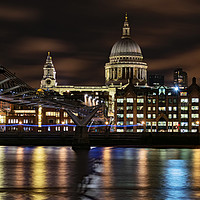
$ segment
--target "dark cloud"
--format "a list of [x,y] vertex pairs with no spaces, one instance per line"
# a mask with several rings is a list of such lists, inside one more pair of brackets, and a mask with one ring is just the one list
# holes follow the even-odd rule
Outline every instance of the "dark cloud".
[[108,61],[111,48],[114,43],[120,39],[122,26],[124,18],[124,12],[128,12],[132,35],[133,39],[139,44],[142,49],[144,57],[148,64],[150,73],[157,73],[164,74],[168,83],[172,80],[173,70],[177,67],[182,67],[187,71],[190,78],[200,73],[199,64],[200,30],[199,26],[200,10],[200,3],[196,0],[150,0],[131,1],[132,0],[72,1],[59,0],[55,2],[46,0],[40,1],[31,0],[27,1],[23,0],[18,1],[10,0],[0,2],[0,63],[4,65],[34,87],[39,87],[43,72],[42,68],[45,62],[47,51],[51,51],[56,69],[57,73],[58,84],[77,84],[81,85],[98,84],[104,84],[104,65]]

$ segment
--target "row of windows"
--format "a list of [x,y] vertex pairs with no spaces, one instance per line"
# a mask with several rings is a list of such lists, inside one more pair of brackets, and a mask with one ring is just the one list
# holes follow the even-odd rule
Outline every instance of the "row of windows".
[[[177,111],[177,107],[175,107],[169,106],[168,109],[170,111]],[[181,110],[184,111],[188,111],[188,106],[181,106]],[[199,110],[199,106],[191,106],[191,110]],[[150,110],[155,111],[156,109],[156,107],[148,107],[148,111],[152,111]],[[159,107],[159,111],[166,111],[166,107]],[[118,105],[117,110],[124,110],[124,107],[123,106],[119,106]],[[144,106],[137,106],[137,110],[143,110]],[[126,109],[129,110],[133,110],[133,106],[127,106]]]
[[[177,119],[177,114],[169,114],[168,117],[170,119]],[[156,118],[156,114],[147,114],[147,118],[149,119],[153,118],[154,119]],[[188,119],[189,115],[187,114],[181,114],[181,119]],[[199,118],[199,114],[191,114],[191,118]],[[133,118],[133,114],[126,114],[126,118]],[[144,114],[137,114],[137,118],[144,118]],[[120,118],[124,118],[124,114],[117,114],[117,117]]]
[[[33,119],[29,120],[31,119],[22,119],[24,120],[20,121],[21,123],[26,124],[33,124],[34,123]],[[17,119],[8,119],[8,124],[18,124],[19,122],[19,120]]]
[[[174,127],[172,126],[176,127],[179,126],[179,122],[168,122],[168,123],[166,121],[159,121],[158,124],[158,126],[167,126],[167,123],[168,125],[168,127]],[[149,126],[157,126],[157,122],[154,121],[152,122],[147,121],[146,124],[147,129]],[[184,127],[188,127],[189,123],[187,122],[182,122],[181,121],[180,126]],[[123,121],[119,121],[118,120],[117,125],[124,125]],[[133,125],[133,121],[127,121],[126,124],[129,125]],[[192,122],[192,126],[197,126],[199,125],[195,122]],[[138,125],[140,125],[139,122]]]
[[[199,98],[193,98],[191,99],[192,103],[199,103]],[[148,98],[147,101],[149,103],[156,103],[156,99],[154,99]],[[137,98],[137,103],[144,103],[144,98]],[[188,103],[188,98],[181,98],[181,103]],[[128,98],[126,99],[127,103],[133,103],[133,98]],[[124,99],[122,98],[118,98],[117,101],[117,103],[123,103],[124,101]],[[176,103],[177,101],[177,100],[175,97],[173,100],[173,103]],[[172,100],[173,99],[169,98],[169,103],[172,103]]]
[[60,117],[60,112],[46,112],[46,116],[51,116]]

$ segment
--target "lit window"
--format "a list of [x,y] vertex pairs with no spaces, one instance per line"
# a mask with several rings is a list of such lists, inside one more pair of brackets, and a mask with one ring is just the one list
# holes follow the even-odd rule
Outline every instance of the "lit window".
[[137,106],[137,110],[143,110],[143,106]]
[[129,118],[133,118],[133,114],[127,114],[126,117]]
[[181,126],[188,126],[188,122],[181,122]]
[[151,101],[151,100],[152,99],[148,98],[148,102],[150,105]]
[[118,120],[117,125],[123,125],[123,121],[119,121]]
[[173,118],[176,119],[177,118],[177,114],[173,114]]
[[156,122],[152,122],[152,126],[156,126]]
[[152,110],[155,111],[156,109],[156,107],[152,107]]
[[124,129],[117,129],[117,132],[124,132]]
[[147,117],[149,119],[151,119],[151,114],[148,114]]
[[181,118],[188,118],[188,114],[181,114]]
[[199,110],[199,106],[193,106],[192,105],[191,110]]
[[124,114],[117,114],[118,119],[119,118],[123,118],[124,116]]
[[200,125],[196,122],[192,122],[192,126],[198,126]]
[[123,103],[123,98],[119,98],[118,100],[117,98],[117,103]]
[[172,126],[172,122],[168,122],[168,126]]
[[133,125],[133,121],[127,121],[126,124],[129,125]]
[[199,114],[191,114],[191,117],[194,118],[199,118]]
[[152,114],[152,118],[155,119],[156,118],[156,114]]
[[[122,106],[117,106],[117,110],[119,111],[120,110],[124,110],[124,107]],[[127,105],[127,107],[128,107],[128,106]]]
[[177,111],[177,107],[173,107],[173,111]]
[[191,129],[191,132],[197,132],[197,129]]
[[165,111],[167,109],[164,107],[159,107],[159,111]]
[[199,98],[192,98],[192,103],[199,103]]
[[56,127],[56,131],[60,131],[60,127]]
[[188,99],[186,98],[182,98],[181,101],[181,103],[188,103]]
[[65,125],[63,129],[65,130],[63,131],[68,131],[68,127],[66,126]]
[[144,103],[144,98],[138,98],[137,101],[137,103]]
[[172,111],[172,107],[170,105],[168,108],[169,111]]
[[144,118],[144,114],[137,114],[137,118]]
[[188,107],[186,106],[181,106],[181,110],[183,111],[187,111],[188,109]]
[[151,122],[146,122],[146,126],[151,126]]
[[46,116],[54,116],[59,117],[60,116],[60,112],[46,112]]
[[166,126],[166,121],[159,121],[158,124],[158,126]]
[[168,117],[170,119],[172,119],[172,114],[169,114]]
[[66,112],[64,112],[64,117],[68,117],[68,113]]
[[187,96],[187,92],[180,92],[180,96]]
[[180,129],[180,131],[184,133],[184,132],[188,132],[188,129]]
[[178,126],[179,124],[179,122],[173,122],[173,126]]
[[168,94],[170,97],[171,93],[171,92],[169,92]]
[[148,107],[148,111],[151,111],[151,107]]
[[[133,110],[133,106],[127,106],[127,110]],[[122,107],[123,108],[123,107]],[[123,110],[123,109],[122,110]]]
[[133,103],[133,98],[127,98],[127,103]]
[[152,101],[155,105],[156,102],[156,99],[152,99]]

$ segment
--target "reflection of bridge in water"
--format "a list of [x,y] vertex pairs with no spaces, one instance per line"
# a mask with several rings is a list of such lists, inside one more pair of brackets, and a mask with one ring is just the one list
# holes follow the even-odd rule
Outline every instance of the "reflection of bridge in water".
[[[89,140],[87,130],[87,125],[97,112],[97,111],[101,109],[102,105],[94,106],[88,106],[84,104],[78,100],[76,101],[64,98],[60,95],[56,94],[52,95],[51,91],[36,90],[17,77],[7,69],[1,65],[0,70],[0,101],[4,101],[12,104],[16,104],[26,106],[39,107],[61,109],[66,111],[76,125],[75,133],[73,141],[73,148],[89,148]],[[78,113],[81,118],[77,117],[74,113]]]

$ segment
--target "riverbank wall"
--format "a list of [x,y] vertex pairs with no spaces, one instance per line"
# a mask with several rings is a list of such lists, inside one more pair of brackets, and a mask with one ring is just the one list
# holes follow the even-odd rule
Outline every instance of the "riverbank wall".
[[[90,146],[114,146],[127,145],[146,146],[162,146],[191,145],[200,145],[200,133],[168,133],[163,133],[89,133]],[[72,146],[73,139],[75,132],[44,133],[32,133],[21,132],[17,133],[0,133],[0,145],[24,146]]]

